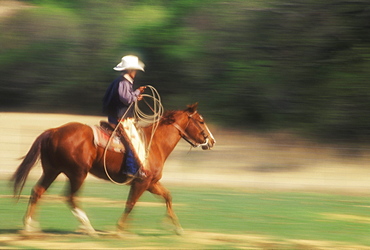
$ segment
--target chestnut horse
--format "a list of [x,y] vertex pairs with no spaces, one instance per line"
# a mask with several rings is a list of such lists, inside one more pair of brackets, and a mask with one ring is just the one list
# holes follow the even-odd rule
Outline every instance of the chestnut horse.
[[[60,127],[47,130],[38,137],[14,174],[12,178],[14,182],[14,195],[20,194],[31,169],[39,158],[41,159],[43,173],[37,184],[33,188],[24,220],[26,232],[40,231],[39,225],[34,217],[37,202],[59,174],[63,173],[68,177],[70,185],[67,201],[73,213],[80,223],[80,229],[91,235],[97,235],[86,214],[77,204],[75,200],[76,193],[80,188],[89,172],[99,178],[109,180],[104,168],[104,148],[94,145],[93,131],[90,126],[78,123],[69,123]],[[167,213],[175,226],[177,233],[181,233],[182,229],[172,208],[172,199],[170,193],[159,181],[162,176],[162,172],[165,161],[181,138],[185,139],[194,147],[200,146],[204,149],[210,149],[215,144],[215,140],[201,116],[197,111],[197,103],[189,106],[184,110],[166,112],[160,120],[148,152],[148,165],[146,169],[146,177],[134,179],[130,184],[130,189],[124,212],[118,222],[118,232],[126,229],[126,219],[140,197],[146,190],[152,193],[163,197],[166,203]],[[115,182],[124,183],[128,177],[121,170],[124,159],[124,153],[108,151],[105,160],[108,173]],[[146,138],[151,138],[152,125],[143,128]]]

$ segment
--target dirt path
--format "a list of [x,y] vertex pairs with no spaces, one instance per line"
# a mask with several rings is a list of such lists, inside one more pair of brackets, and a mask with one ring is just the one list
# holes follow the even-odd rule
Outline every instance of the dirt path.
[[[187,231],[182,237],[165,235],[161,235],[161,232],[148,231],[145,240],[137,235],[129,234],[118,236],[111,232],[100,233],[99,240],[95,239],[87,240],[86,236],[76,233],[59,234],[57,233],[46,233],[34,235],[28,235],[0,234],[0,249],[18,249],[22,248],[49,249],[164,249],[218,249],[226,245],[233,249],[364,249],[370,249],[370,247],[342,242],[330,241],[299,240],[295,239],[287,240],[283,240],[260,235],[248,234],[226,234],[196,231]],[[105,240],[116,241],[117,247],[108,247]],[[159,241],[166,242],[173,242],[174,245],[168,244],[164,244],[152,243]],[[135,242],[139,241],[140,238],[141,247],[135,246]],[[86,240],[83,242],[77,242],[82,239]],[[69,242],[65,240],[67,238]]]
[[[193,149],[189,152],[190,146],[182,140],[166,162],[162,181],[166,183],[184,185],[224,185],[232,187],[241,187],[251,189],[296,190],[319,191],[323,190],[333,192],[370,194],[370,182],[368,178],[370,171],[368,164],[370,157],[370,149],[357,147],[332,147],[316,144],[311,141],[297,138],[286,133],[264,134],[244,134],[229,131],[210,126],[217,141],[215,148],[210,151],[203,151],[199,149]],[[98,124],[105,117],[45,114],[9,113],[0,113],[0,165],[0,178],[9,178],[19,164],[19,160],[28,150],[35,138],[46,129],[59,126],[72,121],[76,121],[90,125]],[[39,178],[41,169],[38,167],[31,171],[31,178]]]
[[6,0],[1,0],[0,3],[0,19],[12,16],[13,13],[19,10],[26,8],[30,8],[34,7],[30,5],[23,2],[18,1]]

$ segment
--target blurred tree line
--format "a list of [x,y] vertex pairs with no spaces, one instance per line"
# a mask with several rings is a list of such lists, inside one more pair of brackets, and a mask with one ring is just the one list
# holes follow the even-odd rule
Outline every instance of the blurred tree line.
[[367,140],[370,136],[370,88],[368,81],[370,74],[370,8],[367,0],[330,0],[324,1],[308,0],[234,1],[210,0],[121,0],[111,1],[89,0],[27,0],[17,2],[22,8],[10,15],[0,18],[0,110],[6,111],[61,112],[101,115],[101,101],[107,86],[119,74],[112,69],[125,54],[137,54],[146,63],[146,72],[137,76],[136,85],[154,85],[161,94],[165,109],[178,109],[196,101],[200,103],[201,112],[210,120],[226,126],[260,129],[290,129],[324,138],[338,138],[352,140]]

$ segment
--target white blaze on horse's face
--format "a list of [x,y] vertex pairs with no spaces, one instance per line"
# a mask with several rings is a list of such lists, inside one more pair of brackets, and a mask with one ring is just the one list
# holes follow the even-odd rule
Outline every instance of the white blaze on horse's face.
[[196,112],[191,115],[189,115],[190,122],[188,128],[188,133],[192,135],[193,139],[197,142],[198,146],[201,146],[203,150],[211,149],[214,145],[216,141],[205,122],[202,116]]
[[[205,131],[208,135],[209,140],[208,141],[207,145],[206,146],[202,146],[203,151],[204,150],[211,149],[214,145],[216,142],[216,141],[211,132],[205,122],[204,125],[206,130]],[[201,116],[200,117],[203,119]]]
[[199,117],[202,122],[203,127],[204,125],[204,132],[206,135],[207,139],[207,143],[206,145],[202,145],[202,149],[204,150],[211,149],[214,145],[216,142],[216,141],[208,127],[204,121],[203,117],[200,114]]

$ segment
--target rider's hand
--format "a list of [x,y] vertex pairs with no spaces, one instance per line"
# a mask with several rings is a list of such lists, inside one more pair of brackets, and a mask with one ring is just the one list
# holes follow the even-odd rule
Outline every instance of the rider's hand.
[[139,95],[137,99],[139,101],[143,99],[143,96],[141,95]]
[[142,93],[145,91],[146,87],[144,86],[142,86],[137,89],[141,91],[139,92]]

